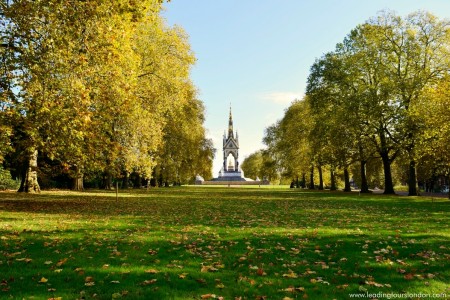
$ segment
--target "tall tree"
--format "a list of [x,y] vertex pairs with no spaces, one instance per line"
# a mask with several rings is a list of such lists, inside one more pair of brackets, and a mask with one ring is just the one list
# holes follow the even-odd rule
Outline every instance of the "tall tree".
[[360,160],[362,181],[361,192],[368,192],[368,187],[365,179],[365,165],[371,152],[367,141],[364,120],[364,107],[361,101],[361,86],[353,68],[353,58],[346,49],[345,44],[338,44],[335,51],[326,54],[315,62],[312,67],[308,78],[307,93],[311,111],[314,115],[315,130],[311,138],[316,144],[321,145],[322,159],[329,164],[332,170],[337,167],[343,168],[345,176],[345,191],[350,191],[349,166],[356,160]]
[[259,150],[247,156],[244,160],[241,165],[242,170],[243,170],[246,177],[251,178],[256,180],[258,178],[262,180],[265,177],[270,177],[265,173],[264,166],[264,150]]
[[[83,173],[103,170],[106,188],[110,186],[112,176],[137,170],[148,179],[156,163],[157,154],[163,144],[164,129],[169,116],[185,107],[193,90],[189,77],[190,68],[195,60],[183,31],[179,28],[168,28],[159,15],[162,1],[154,0],[131,2],[126,0],[90,2],[42,1],[3,1],[1,3],[2,59],[4,74],[1,87],[1,125],[14,124],[15,139],[14,144],[19,163],[24,162],[22,191],[40,191],[37,179],[37,161],[38,153],[59,161],[70,169],[76,189],[82,189]],[[209,151],[208,144],[205,140],[197,144],[199,151]],[[11,88],[12,82],[18,88]]]
[[443,175],[450,179],[450,76],[446,75],[433,87],[428,89],[425,94],[421,96],[413,109],[417,117],[421,117],[425,128],[417,141],[417,150],[418,160],[424,166],[429,169],[428,176]]
[[449,49],[450,43],[450,20],[440,20],[435,16],[427,12],[420,11],[412,14],[403,19],[390,12],[384,13],[370,23],[376,26],[378,38],[382,40],[382,51],[390,53],[384,63],[386,70],[386,75],[393,83],[394,93],[393,97],[397,107],[398,130],[403,138],[396,140],[406,152],[409,158],[409,195],[417,195],[416,162],[416,144],[421,132],[420,118],[416,118],[411,109],[428,88],[435,85],[437,81],[450,71],[450,53]]
[[295,100],[286,111],[282,119],[275,124],[267,128],[265,134],[263,142],[268,146],[268,151],[277,163],[280,173],[293,179],[299,177],[303,177],[310,172],[311,167],[314,163],[313,159],[313,155],[309,138],[313,123],[308,102],[304,100]]
[[203,125],[204,119],[204,108],[202,102],[195,98],[195,93],[191,93],[189,98],[181,110],[174,111],[168,116],[168,120],[164,129],[163,143],[158,153],[157,163],[158,167],[157,178],[162,178],[166,181],[181,183],[187,183],[193,181],[196,175],[200,175],[205,178],[211,178],[212,161],[214,157],[215,151],[210,140],[206,138]]

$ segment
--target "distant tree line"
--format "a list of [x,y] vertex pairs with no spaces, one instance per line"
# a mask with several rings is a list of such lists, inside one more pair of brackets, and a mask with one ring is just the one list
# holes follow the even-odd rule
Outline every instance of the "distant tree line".
[[104,1],[66,1],[54,0],[44,1],[0,0],[0,163],[16,178],[20,180],[20,191],[39,192],[41,187],[66,187],[81,190],[86,185],[111,189],[114,180],[119,181],[121,186],[164,185],[190,182],[198,174],[210,178],[214,149],[211,141],[205,137],[204,120],[204,108],[190,79],[190,68],[196,62],[183,30],[178,27],[168,27],[160,15],[162,0],[130,1],[126,0]]
[[[395,183],[407,183],[409,195],[418,195],[418,184],[431,191],[438,176],[445,177],[448,185],[450,166],[450,20],[441,20],[428,12],[418,11],[403,18],[386,10],[376,17],[353,29],[335,49],[316,60],[310,70],[305,97],[292,103],[280,121],[266,129],[264,141],[268,148],[263,152],[275,162],[275,171],[283,178],[288,178],[305,187],[324,189],[324,180],[330,189],[336,189],[340,180],[345,191],[350,191],[352,177],[362,192],[368,192],[370,187],[377,186],[384,189],[385,194],[393,194]],[[245,160],[242,167],[247,174],[251,173],[243,167],[249,162]]]

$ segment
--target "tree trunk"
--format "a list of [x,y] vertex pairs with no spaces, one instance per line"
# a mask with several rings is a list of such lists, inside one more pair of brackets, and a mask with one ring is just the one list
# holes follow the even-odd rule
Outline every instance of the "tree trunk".
[[133,187],[136,188],[140,188],[141,186],[141,179],[140,174],[135,172],[134,174],[133,183]]
[[78,191],[82,191],[84,190],[84,186],[83,182],[84,178],[84,174],[83,173],[78,166],[77,166],[75,170],[75,176],[73,179],[73,190]]
[[323,180],[322,168],[320,164],[317,168],[318,168],[319,178],[319,190],[323,190],[324,189]]
[[306,188],[306,173],[302,173],[302,179],[301,186],[302,188]]
[[417,182],[416,167],[416,162],[413,160],[411,160],[409,165],[409,169],[408,186],[409,187],[408,192],[408,196],[417,196],[418,194]]
[[428,181],[427,190],[428,192],[433,193],[434,191],[435,175],[432,175],[431,179]]
[[22,179],[21,186],[19,189],[19,192],[36,193],[40,193],[40,188],[38,182],[38,176],[37,172],[38,168],[37,165],[38,155],[38,151],[33,149],[32,149],[30,154],[29,157],[25,175]]
[[448,178],[448,181],[449,185],[448,183],[449,188],[448,191],[449,189],[448,194],[448,199],[450,199],[450,175],[449,173],[447,180]]
[[108,170],[107,170],[104,175],[104,189],[107,190],[111,190],[113,189],[112,180],[112,176],[110,171]]
[[366,171],[366,165],[367,161],[363,160],[360,161],[360,162],[361,188],[360,192],[363,193],[369,193],[369,189],[367,180]]
[[129,173],[126,171],[124,171],[123,181],[122,185],[123,189],[128,189],[129,187]]
[[383,164],[384,176],[384,194],[395,194],[393,183],[391,168],[391,162],[388,156],[388,153],[384,152],[380,154],[382,159]]
[[349,172],[347,167],[345,167],[344,170],[344,180],[345,184],[344,188],[344,192],[351,192],[350,180],[349,176]]
[[22,165],[20,171],[20,179],[21,181],[20,186],[18,190],[18,192],[25,192],[25,187],[26,175],[28,167],[28,162],[26,167]]
[[315,188],[314,185],[314,167],[312,164],[310,171],[310,178],[309,189],[313,189]]
[[333,191],[337,190],[336,183],[336,181],[335,174],[333,166],[330,170],[330,179],[331,183],[330,190]]

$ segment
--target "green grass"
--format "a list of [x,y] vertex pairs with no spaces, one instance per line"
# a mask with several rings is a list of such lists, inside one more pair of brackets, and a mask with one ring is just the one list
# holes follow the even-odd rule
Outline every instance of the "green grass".
[[121,192],[117,201],[113,192],[44,192],[38,196],[4,192],[0,193],[0,299],[7,299],[175,299],[198,299],[211,297],[232,299],[350,299],[349,293],[397,293],[450,294],[450,238],[449,221],[450,201],[443,199],[374,195],[365,195],[269,188],[183,187]]

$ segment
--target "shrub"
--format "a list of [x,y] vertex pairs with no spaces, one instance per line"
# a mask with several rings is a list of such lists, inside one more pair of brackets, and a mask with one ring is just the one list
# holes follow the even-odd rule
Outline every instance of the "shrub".
[[6,190],[10,189],[15,190],[13,189],[18,189],[19,183],[18,181],[12,179],[11,176],[10,172],[8,170],[4,170],[0,165],[0,190]]

